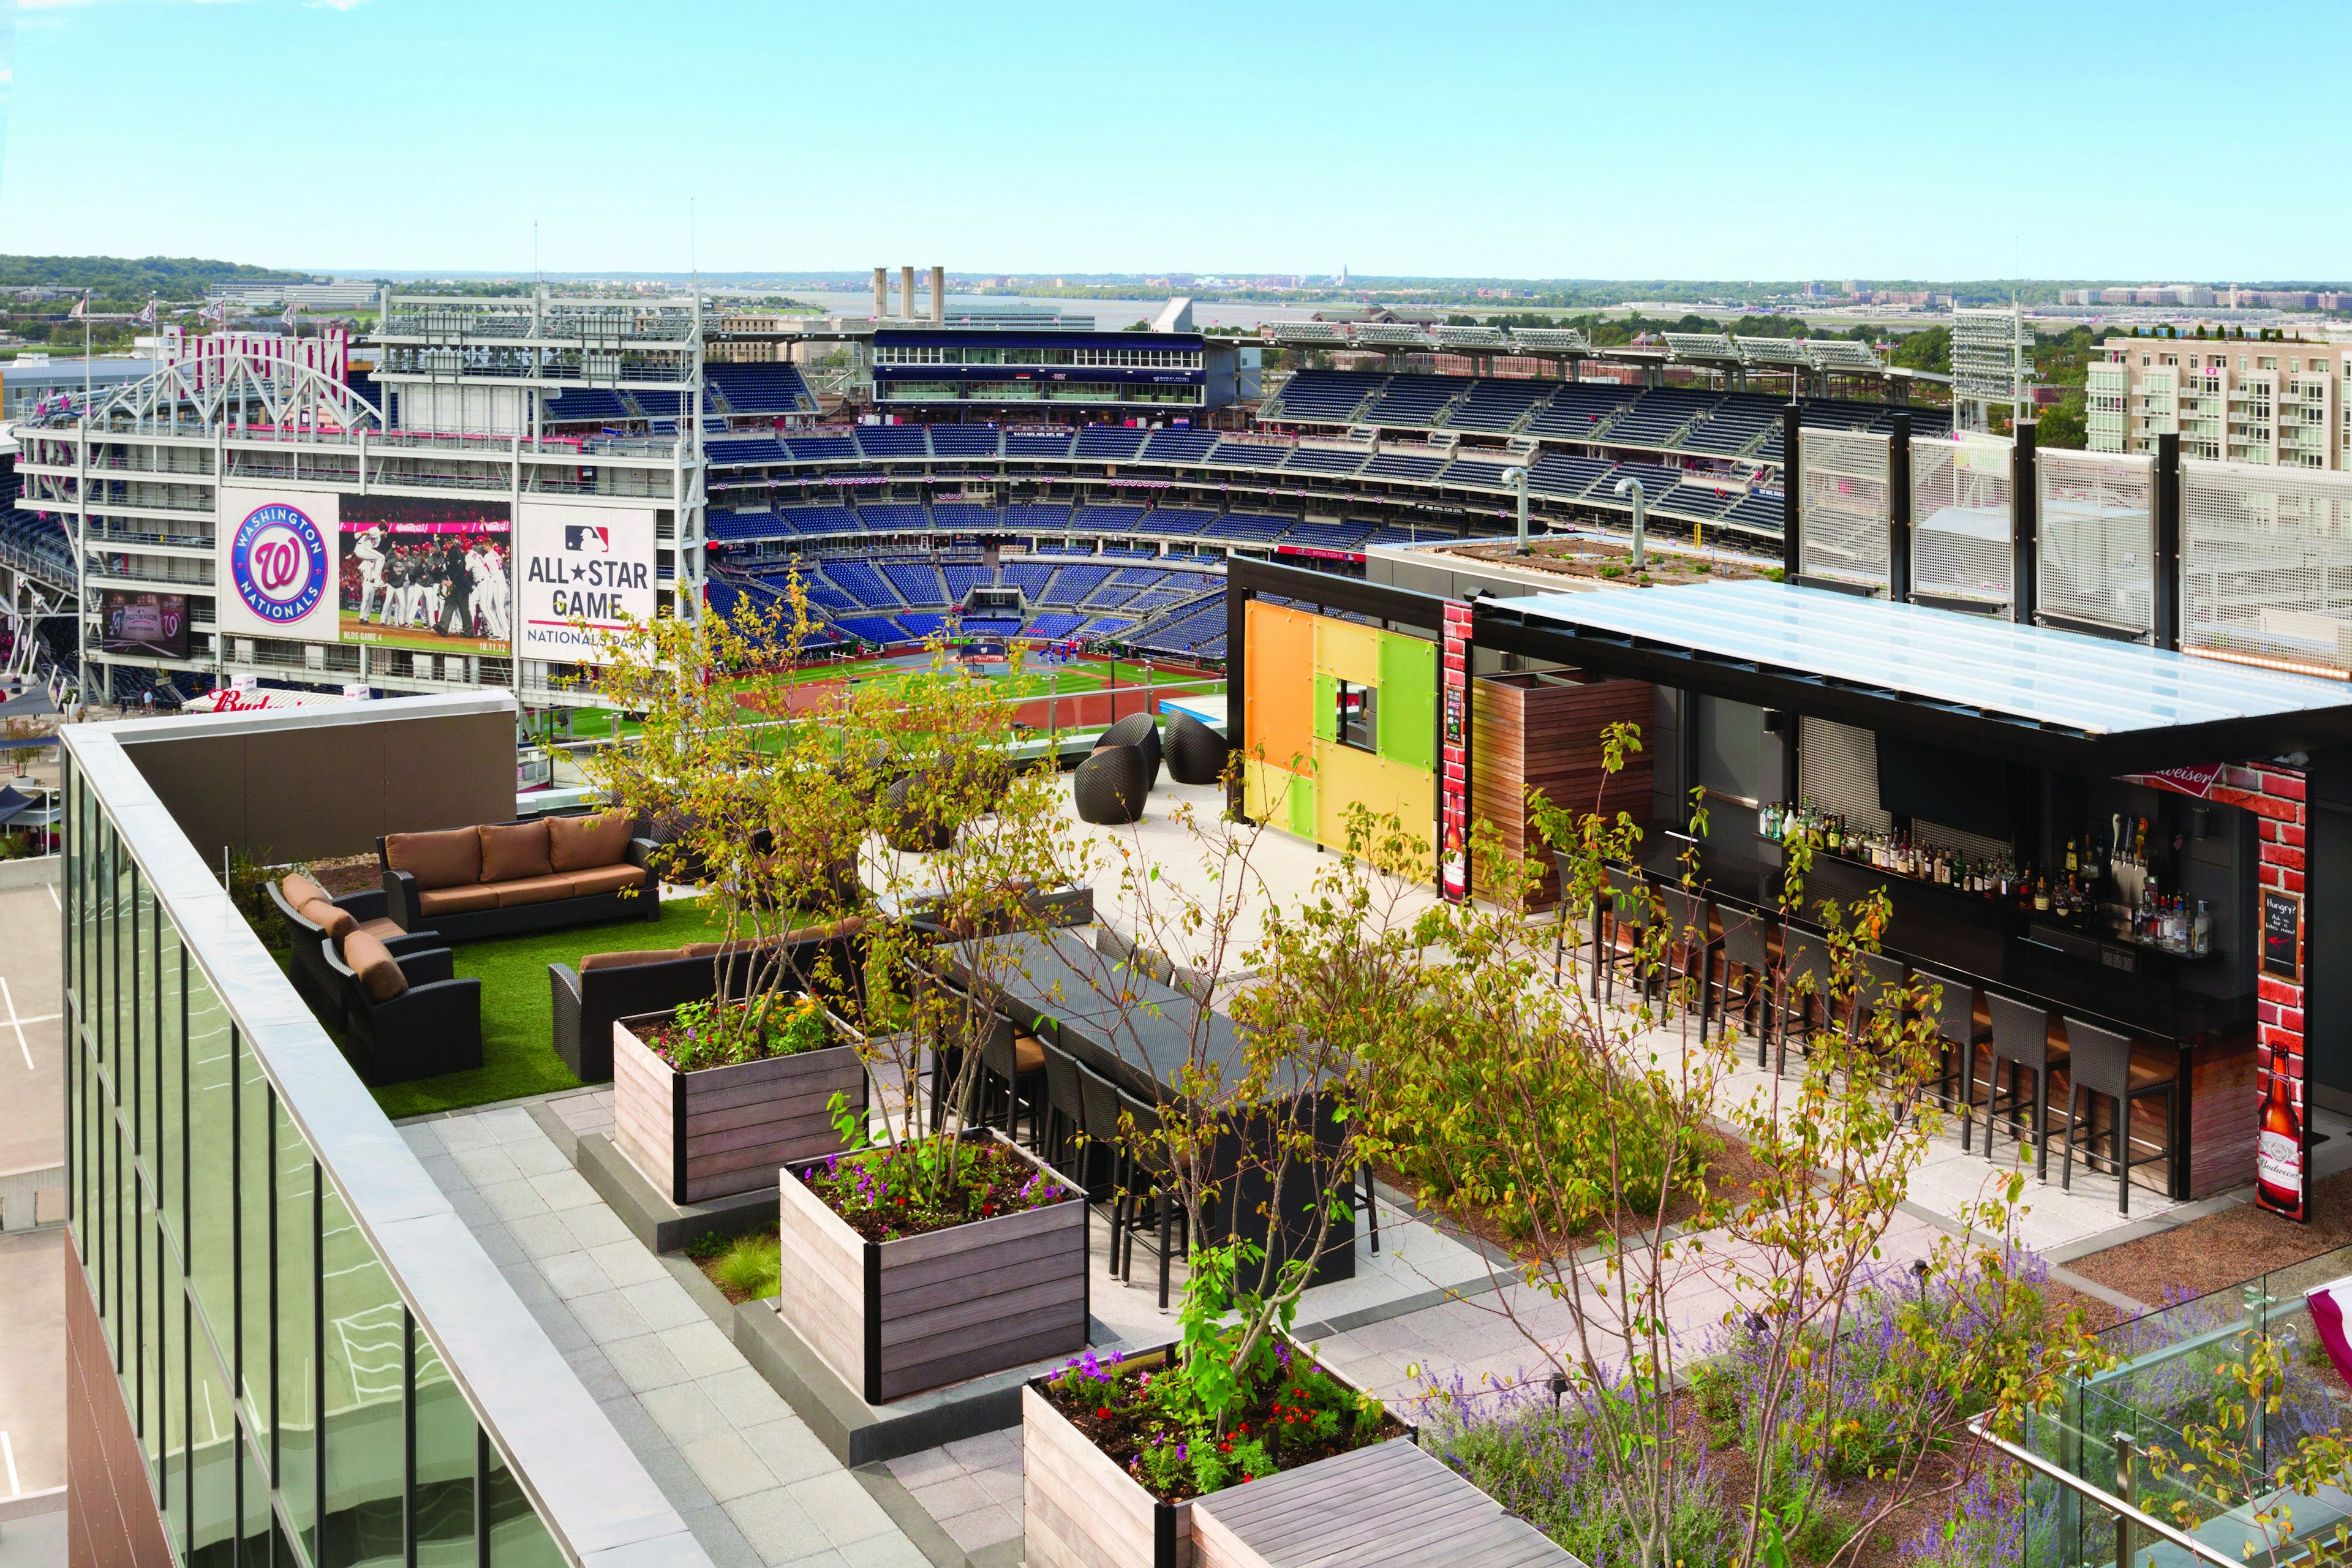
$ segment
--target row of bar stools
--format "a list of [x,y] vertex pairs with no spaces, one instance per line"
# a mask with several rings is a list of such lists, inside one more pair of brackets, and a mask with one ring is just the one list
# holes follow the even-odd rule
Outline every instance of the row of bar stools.
[[[2095,1136],[2092,1120],[2096,1100],[2105,1097],[2112,1106],[2108,1160],[2119,1182],[2119,1213],[2127,1215],[2131,1169],[2138,1165],[2169,1160],[2177,1085],[2176,1078],[2152,1069],[2136,1069],[2129,1037],[2069,1016],[2063,1021],[2070,1045],[2071,1069],[2061,1188],[2070,1189],[2077,1129],[2076,1104],[2083,1104],[2084,1152],[2086,1168],[2093,1163]],[[2163,1098],[2165,1135],[2149,1153],[2134,1157],[2130,1114],[2138,1100],[2158,1096]]]

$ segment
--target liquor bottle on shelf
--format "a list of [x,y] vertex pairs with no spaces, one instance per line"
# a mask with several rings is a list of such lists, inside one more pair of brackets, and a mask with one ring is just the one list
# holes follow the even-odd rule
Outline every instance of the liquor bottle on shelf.
[[2284,1041],[2274,1038],[2271,1047],[2257,1149],[2258,1189],[2272,1205],[2294,1212],[2302,1205],[2305,1148],[2302,1117],[2293,1100]]
[[2210,952],[2211,930],[2210,915],[2206,900],[2199,900],[2192,927],[2190,950],[2193,956],[2205,956]]
[[2045,913],[2051,912],[2052,903],[2047,877],[2043,876],[2036,880],[2032,905],[2037,912]]
[[2066,841],[2064,856],[2064,869],[2070,875],[2077,873],[2079,867],[2075,840],[2071,837]]

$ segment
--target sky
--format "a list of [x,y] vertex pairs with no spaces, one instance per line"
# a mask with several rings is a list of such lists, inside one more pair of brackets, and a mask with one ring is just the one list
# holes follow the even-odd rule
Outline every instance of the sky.
[[[2352,275],[2352,204],[2329,199],[2328,172],[2352,164],[2352,124],[2326,60],[2298,87],[2293,49],[2222,46],[2213,9],[2170,4],[1813,5],[1301,3],[1022,8],[919,1],[824,6],[692,0],[16,0],[13,61],[0,7],[0,253],[196,256],[327,271],[531,268],[533,220],[548,271],[806,270],[943,263],[955,272],[1165,271],[1603,279],[2090,278],[2225,281]],[[2258,0],[2229,16],[2238,38],[2312,37],[2314,13]]]

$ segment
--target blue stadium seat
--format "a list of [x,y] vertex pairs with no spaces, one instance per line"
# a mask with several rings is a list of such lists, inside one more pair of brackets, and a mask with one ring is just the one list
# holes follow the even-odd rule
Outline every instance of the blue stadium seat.
[[1075,458],[1108,461],[1131,461],[1139,454],[1149,433],[1143,430],[1117,426],[1095,426],[1078,431],[1073,452]]
[[1197,463],[1202,460],[1216,444],[1217,438],[1213,433],[1204,431],[1163,429],[1153,432],[1142,453],[1143,460],[1158,462]]
[[932,453],[938,458],[992,458],[998,454],[1000,432],[994,425],[934,425],[929,429]]

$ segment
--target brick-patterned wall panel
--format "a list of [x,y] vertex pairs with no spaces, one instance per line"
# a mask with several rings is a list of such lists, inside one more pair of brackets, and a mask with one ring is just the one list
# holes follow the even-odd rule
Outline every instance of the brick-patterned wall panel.
[[65,1288],[68,1366],[68,1568],[170,1568],[172,1556],[131,1419],[113,1368],[111,1353],[80,1262],[72,1246],[59,1250],[68,1276]]

